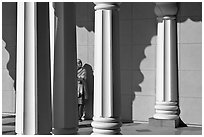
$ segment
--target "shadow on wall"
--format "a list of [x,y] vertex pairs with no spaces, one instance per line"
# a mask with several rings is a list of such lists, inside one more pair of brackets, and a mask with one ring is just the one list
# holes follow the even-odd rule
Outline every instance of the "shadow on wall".
[[[120,46],[121,50],[120,54],[121,66],[121,88],[122,96],[121,100],[122,108],[122,120],[125,122],[132,122],[133,120],[137,120],[144,121],[153,114],[154,109],[155,79],[155,51],[156,39],[155,39],[157,27],[157,21],[154,12],[155,3],[148,3],[136,2],[134,3],[122,3],[120,11]],[[149,95],[145,97],[144,95]]]
[[[179,81],[178,88],[178,101],[181,119],[182,119],[187,123],[191,122],[192,121],[195,123],[200,123],[192,117],[189,116],[192,115],[196,115],[196,116],[198,120],[203,118],[198,114],[202,114],[202,110],[199,106],[197,107],[198,111],[192,111],[190,108],[194,107],[195,104],[189,107],[183,106],[184,102],[188,100],[190,98],[186,99],[185,98],[185,97],[188,93],[193,91],[190,89],[184,90],[184,86],[189,82],[187,78],[184,82],[182,73],[181,73],[183,69],[185,69],[186,65],[185,67],[181,64],[185,61],[184,58],[188,59],[188,57],[180,57],[184,55],[186,55],[193,51],[186,51],[186,48],[186,46],[182,46],[182,44],[187,44],[189,48],[190,47],[194,45],[193,43],[202,43],[202,37],[203,36],[197,35],[202,33],[202,29],[200,33],[199,31],[199,27],[201,30],[202,14],[202,3],[200,2],[182,2],[177,4],[179,9],[177,16],[177,21],[180,31],[178,42],[178,49],[180,50],[178,54],[180,61],[178,69],[178,73],[179,73],[178,77]],[[191,56],[190,58],[193,60],[201,57],[196,52],[196,57]],[[189,112],[193,112],[187,116],[185,112]],[[187,65],[191,63],[191,61],[186,61]],[[188,71],[188,67],[185,71],[187,75]],[[202,85],[201,82],[196,82],[200,84],[197,85]],[[193,72],[193,70],[189,70],[189,72]],[[197,86],[195,85],[192,86],[196,86],[192,88],[194,88]],[[199,92],[203,92],[201,91],[196,91]],[[182,98],[182,101],[179,100]],[[195,71],[197,72],[199,73],[199,71]],[[200,74],[202,74],[201,70]],[[183,50],[181,49],[185,49],[185,50]],[[197,60],[194,61],[197,62]],[[188,83],[191,84],[193,83]],[[195,94],[197,93],[192,93]]]
[[86,70],[87,74],[87,78],[86,80],[87,84],[88,98],[87,104],[86,102],[85,106],[85,118],[88,119],[92,119],[93,115],[93,98],[94,82],[93,70],[92,67],[88,64],[86,64],[82,67]]
[[[93,44],[91,46],[90,43],[95,43],[90,40],[94,40],[94,35],[90,35],[94,32],[94,4],[90,2],[77,2],[75,3],[76,7],[76,26],[79,28],[76,30],[80,31],[75,33],[77,33],[77,47],[78,51],[77,54],[77,58],[79,58],[85,63],[83,67],[86,70],[87,74],[87,80],[88,96],[88,100],[86,104],[85,105],[85,118],[88,119],[92,119],[93,115],[93,97],[94,83],[93,68],[91,67],[95,67],[91,65],[94,65],[88,61],[87,57],[90,52],[90,47],[94,49]],[[94,58],[91,58],[92,61],[90,62],[93,62]],[[91,41],[89,44],[88,45],[88,41]],[[89,50],[88,52],[88,48],[89,46]],[[90,38],[92,39],[87,39]]]
[[[177,22],[179,23],[183,23],[187,21],[187,20],[191,20],[193,22],[199,22],[201,21],[202,23],[202,3],[200,2],[183,2],[178,4],[179,10],[177,16]],[[178,96],[179,98],[179,94],[178,92]],[[179,99],[178,97],[178,101],[179,103]],[[180,89],[179,86],[178,88]]]
[[94,3],[90,2],[77,2],[75,3],[76,7],[76,25],[79,27],[85,27],[87,31],[91,32],[93,31],[94,33],[94,27],[95,23],[94,25],[95,16],[94,16],[95,14],[94,5],[95,7]]
[[177,22],[181,23],[184,22],[189,19],[195,22],[202,21],[202,3],[200,2],[182,2],[178,4],[179,10],[177,16]]
[[14,89],[16,89],[16,74],[15,70],[16,66],[16,48],[17,34],[16,36],[17,30],[17,3],[13,2],[3,2],[2,5],[2,39],[6,42],[6,46],[5,48],[8,52],[10,57],[8,62],[7,64],[7,68],[9,72],[9,74],[14,81]]

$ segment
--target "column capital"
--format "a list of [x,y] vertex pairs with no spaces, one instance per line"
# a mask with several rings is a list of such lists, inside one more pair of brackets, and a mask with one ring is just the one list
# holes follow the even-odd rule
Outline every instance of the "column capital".
[[119,9],[119,7],[121,3],[119,2],[94,2],[95,6],[94,9],[97,10],[110,10]]
[[157,16],[159,17],[163,17],[167,16],[169,17],[176,16],[178,9],[177,3],[175,2],[158,2],[154,3],[156,4],[154,11]]

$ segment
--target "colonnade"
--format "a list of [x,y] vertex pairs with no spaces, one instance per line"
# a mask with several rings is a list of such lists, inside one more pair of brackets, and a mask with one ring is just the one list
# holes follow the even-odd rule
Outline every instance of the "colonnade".
[[[16,126],[15,133],[20,134],[77,134],[78,129],[77,100],[77,81],[76,76],[77,72],[76,68],[77,56],[76,50],[75,11],[75,7],[74,3],[54,3],[56,29],[48,22],[54,19],[49,19],[49,3],[43,3],[25,2],[27,3],[18,3],[17,40],[17,55],[16,102]],[[120,134],[120,128],[122,125],[120,115],[120,66],[119,53],[120,49],[119,42],[119,11],[120,3],[111,3],[99,2],[95,4],[95,39],[94,76],[94,113],[92,125],[93,129],[93,134]],[[158,43],[157,48],[156,103],[155,107],[156,111],[154,119],[179,119],[178,95],[177,52],[177,36],[176,19],[177,7],[176,3],[156,3],[155,12],[158,17]],[[50,45],[54,44],[50,38],[50,29],[55,30],[54,52],[54,66],[50,65]],[[54,67],[52,85],[51,82],[51,68]],[[51,89],[53,89],[53,95],[51,99]]]

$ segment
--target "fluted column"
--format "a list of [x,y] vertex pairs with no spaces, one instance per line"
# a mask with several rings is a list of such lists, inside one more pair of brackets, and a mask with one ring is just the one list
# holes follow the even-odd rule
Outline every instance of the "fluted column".
[[120,118],[120,74],[119,39],[119,22],[118,13],[119,3],[107,3],[99,2],[95,4],[95,46],[94,79],[94,114],[93,121],[91,124],[93,128],[93,134],[120,134],[120,129],[121,125]]
[[178,8],[177,7],[177,3],[169,2],[158,2],[160,3],[156,3],[155,12],[158,17],[158,35],[157,54],[156,59],[157,57],[156,70],[156,104],[155,106],[156,112],[153,117],[156,119],[162,119],[175,120],[179,118],[179,114],[178,97],[178,63],[177,42],[177,25],[176,16]]
[[49,43],[49,27],[48,23],[49,19],[48,12],[48,3],[41,3],[28,2],[24,3],[18,3],[18,9],[17,38],[17,64],[16,99],[16,133],[19,134],[31,135],[36,134],[50,134],[51,128],[51,115],[50,98],[51,100],[50,91],[50,66]]
[[76,42],[76,32],[75,27],[76,29],[75,16],[75,7],[74,3],[66,2],[65,3],[61,2],[56,2],[58,3],[54,3],[55,13],[57,20],[56,39],[54,47],[54,75],[53,99],[54,117],[53,134],[76,134],[78,129],[78,116],[77,89],[77,65]]

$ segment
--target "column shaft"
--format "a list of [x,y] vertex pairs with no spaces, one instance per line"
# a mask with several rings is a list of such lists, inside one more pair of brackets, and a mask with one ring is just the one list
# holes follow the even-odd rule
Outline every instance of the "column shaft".
[[112,30],[112,17],[111,19],[112,11],[110,10],[106,11],[101,11],[104,12],[102,16],[103,20],[102,26],[103,28],[103,38],[102,43],[107,46],[102,46],[102,81],[102,89],[107,92],[102,92],[103,100],[102,111],[103,109],[102,116],[106,117],[110,117],[113,116],[113,89],[112,68]]
[[36,134],[50,134],[51,129],[51,125],[50,88],[50,72],[49,37],[49,27],[48,23],[49,19],[48,14],[48,3],[40,3],[29,2],[25,3],[18,3],[18,33],[17,60],[18,61],[17,66],[17,90],[16,115],[17,113],[16,122],[16,133],[19,134],[31,135]]
[[20,135],[21,134],[23,134],[23,121],[24,117],[23,113],[24,107],[24,3],[22,2],[18,2],[17,7],[17,49],[16,74],[16,110],[15,127],[15,132]]
[[37,108],[38,116],[37,125],[38,129],[37,134],[50,134],[52,127],[52,122],[51,124],[52,119],[51,100],[51,75],[50,54],[50,37],[49,16],[49,3],[47,2],[38,2],[37,5]]
[[159,101],[165,101],[163,100],[164,98],[164,58],[165,60],[164,55],[164,22],[162,21],[163,22],[158,22],[157,31],[157,35],[158,33],[157,38],[156,59],[157,60],[156,63],[156,100]]
[[25,3],[25,29],[24,42],[25,40],[24,47],[25,51],[24,56],[25,56],[24,61],[25,64],[24,69],[24,134],[36,134],[37,132],[37,123],[36,125],[37,119],[37,93],[37,80],[36,82],[37,76],[37,63],[36,65],[37,59],[37,40],[36,35],[37,37],[36,31],[37,33],[36,27],[37,23],[36,16],[36,3],[32,2],[27,2],[29,3]]
[[[54,13],[55,11],[53,6],[53,2],[49,2],[49,12],[50,22],[49,20],[50,28],[50,55],[51,71],[51,102],[52,114],[53,114],[53,88],[54,72],[54,49],[55,33],[55,17]],[[52,116],[52,124],[53,126],[53,122],[54,118],[53,115]]]
[[[120,134],[120,128],[121,124],[120,119],[120,79],[119,72],[120,68],[119,59],[119,54],[118,31],[119,27],[118,22],[118,13],[116,5],[107,5],[107,7],[102,4],[95,7],[96,8],[95,15],[95,62],[94,70],[95,68],[94,76],[95,74],[94,81],[94,115],[92,124],[93,130],[93,134]],[[101,5],[103,8],[99,9]],[[113,9],[109,7],[114,7]]]
[[172,19],[168,20],[164,20],[165,32],[165,81],[165,93],[166,93],[165,97],[165,101],[177,101],[177,97],[178,87],[177,82],[178,84],[178,77],[177,66],[178,68],[177,59],[177,40],[176,21],[175,19]]
[[55,3],[55,15],[57,18],[57,25],[56,38],[54,50],[54,84],[53,93],[54,121],[54,125],[53,134],[76,134],[78,125],[78,112],[77,107],[78,109],[77,96],[77,66],[76,43],[76,34],[75,30],[76,26],[75,19],[75,7],[74,3],[65,3],[59,2],[61,3]]

